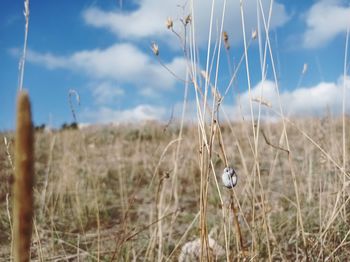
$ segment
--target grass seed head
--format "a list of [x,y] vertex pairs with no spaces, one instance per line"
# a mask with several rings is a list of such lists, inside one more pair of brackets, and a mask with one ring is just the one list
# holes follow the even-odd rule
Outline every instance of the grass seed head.
[[257,30],[255,30],[252,32],[252,36],[251,36],[254,41],[257,37]]
[[191,14],[190,14],[186,16],[185,21],[185,25],[186,25],[190,23],[191,23],[192,19]]
[[225,47],[227,50],[230,49],[229,38],[229,37],[226,31],[224,31],[222,35],[223,35],[223,38]]
[[17,116],[15,146],[15,177],[13,189],[13,210],[14,228],[13,232],[14,244],[14,261],[30,261],[30,251],[32,228],[33,206],[33,193],[34,171],[34,147],[33,128],[31,116],[31,111],[29,98],[27,92],[23,91],[20,91],[18,96],[17,105]]
[[151,48],[154,54],[154,55],[158,56],[159,54],[159,49],[158,45],[154,42],[151,44]]
[[168,17],[166,21],[166,26],[168,29],[172,29],[173,27],[173,21],[171,17]]

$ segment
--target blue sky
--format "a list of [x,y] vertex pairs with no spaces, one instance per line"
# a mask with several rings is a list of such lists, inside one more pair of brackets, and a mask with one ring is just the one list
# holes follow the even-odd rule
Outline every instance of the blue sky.
[[[80,97],[80,106],[74,102],[79,123],[137,122],[154,119],[167,121],[174,109],[175,117],[179,117],[184,94],[184,83],[173,77],[159,62],[150,49],[152,41],[159,45],[161,61],[181,78],[185,78],[186,64],[178,37],[164,26],[167,18],[172,17],[175,32],[184,35],[180,20],[193,11],[193,19],[187,30],[194,30],[199,58],[198,69],[205,70],[211,5],[212,1],[193,0],[193,10],[191,0],[136,0],[132,1],[112,0],[76,1],[30,1],[30,12],[28,45],[24,79],[24,87],[30,91],[35,125],[46,124],[56,127],[73,120],[68,99],[70,89],[76,90]],[[328,107],[335,115],[341,112],[344,80],[344,61],[346,30],[350,25],[350,3],[346,1],[327,0],[321,1],[280,1],[274,1],[269,35],[279,82],[280,95],[286,114],[299,116],[322,115]],[[15,95],[17,91],[19,59],[23,50],[24,30],[23,1],[1,0],[0,6],[0,131],[14,128]],[[241,17],[238,0],[227,1],[223,30],[228,32],[231,47],[228,54],[222,48],[220,59],[218,82],[219,91],[224,92],[230,79],[230,70],[227,62],[229,57],[232,66],[236,66],[243,52],[243,39]],[[269,101],[274,107],[277,100],[272,70],[272,61],[267,59],[266,81],[261,82],[259,45],[256,39],[248,50],[252,91],[253,95],[259,96],[261,88],[265,89],[263,99]],[[223,107],[231,120],[249,113],[249,103],[247,74],[244,63],[239,70],[237,80],[227,96]],[[259,10],[262,46],[265,42],[261,9],[256,0],[245,0],[244,6],[246,38],[251,39],[251,33],[258,28],[257,10]],[[219,32],[224,0],[217,0],[214,11],[212,44],[210,48],[213,55]],[[194,88],[190,85],[186,117],[195,117]],[[267,20],[270,1],[262,0],[262,9]],[[345,78],[346,96],[350,96],[348,78]],[[302,74],[304,64],[307,64],[307,70]],[[350,106],[346,105],[348,113]]]

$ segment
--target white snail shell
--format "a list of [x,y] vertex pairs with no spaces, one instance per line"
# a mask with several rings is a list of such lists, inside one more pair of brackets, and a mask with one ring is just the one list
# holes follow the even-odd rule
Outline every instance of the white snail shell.
[[223,172],[222,177],[222,181],[225,187],[229,188],[233,188],[237,183],[237,176],[235,170],[231,167],[226,167]]

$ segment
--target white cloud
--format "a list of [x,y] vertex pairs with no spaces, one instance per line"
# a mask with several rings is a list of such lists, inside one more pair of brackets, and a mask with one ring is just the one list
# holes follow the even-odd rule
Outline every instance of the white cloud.
[[144,97],[150,98],[159,99],[161,96],[159,92],[157,92],[157,90],[150,88],[142,88],[141,90],[140,88],[139,94],[143,96]]
[[[321,82],[314,86],[287,91],[280,91],[280,98],[284,115],[288,117],[315,117],[322,116],[329,112],[334,116],[338,116],[342,113],[343,91],[343,79],[341,76],[336,83],[332,82]],[[277,120],[280,119],[279,113],[280,113],[278,100],[278,96],[274,81],[267,80],[263,83],[259,83],[252,88],[251,92],[251,96],[253,100],[253,106],[254,118],[258,119],[258,111],[259,103],[254,101],[261,100],[269,106],[261,105],[261,119]],[[243,118],[247,120],[251,118],[250,103],[250,98],[248,90],[238,95],[233,103],[226,98],[221,107],[230,121],[238,121]],[[192,100],[187,103],[185,117],[185,121],[196,121],[197,117],[197,107],[196,102]],[[346,112],[350,114],[350,77],[346,82]],[[176,118],[181,117],[182,107],[182,102],[178,102],[174,108],[174,113]],[[220,120],[223,121],[227,120],[222,112],[220,112]],[[212,105],[211,100],[207,104]]]
[[[83,13],[83,18],[87,24],[100,28],[105,28],[118,36],[129,41],[136,40],[147,37],[159,37],[169,42],[169,32],[165,26],[166,17],[173,17],[176,30],[181,30],[180,19],[190,14],[191,7],[190,1],[156,0],[138,0],[139,8],[135,9],[137,10],[126,13],[111,11],[104,11],[95,7],[87,9]],[[212,1],[208,1],[194,0],[193,8],[194,12],[194,26],[196,34],[196,40],[199,45],[204,46],[208,38],[209,26]],[[236,0],[234,1],[227,1],[225,20],[225,30],[229,33],[231,43],[237,43],[242,40],[241,16],[240,11],[240,1]],[[257,1],[244,1],[244,12],[246,29],[248,33],[257,27]],[[281,26],[286,23],[289,18],[286,12],[284,5],[274,1],[273,13],[270,28],[271,29]],[[217,0],[214,11],[213,39],[217,39],[217,30],[220,26],[224,0]],[[266,19],[268,15],[270,0],[262,0],[262,3]],[[183,10],[180,6],[187,2]]]
[[101,9],[94,7],[88,9],[84,11],[83,16],[84,19],[87,24],[100,28],[107,28],[112,32],[123,38],[129,39],[135,37],[139,38],[140,37],[153,36],[158,34],[162,34],[165,30],[165,20],[168,14],[163,11],[169,11],[175,8],[175,3],[170,1],[160,1],[144,0],[140,2],[140,8],[135,11],[129,13],[108,11],[102,11]]
[[[327,112],[328,108],[332,114],[339,115],[342,111],[343,89],[343,82],[341,77],[337,83],[329,82],[321,82],[314,86],[306,88],[300,88],[290,91],[281,91],[280,94],[281,103],[286,116],[296,116],[300,117],[311,116],[322,116]],[[278,117],[274,111],[279,112],[278,96],[274,82],[268,80],[263,83],[257,84],[251,91],[251,97],[259,100],[262,92],[262,101],[269,103],[272,109],[262,105],[262,117]],[[250,117],[249,92],[244,92],[240,98],[240,106],[236,105],[233,111],[235,114],[239,113],[245,117]],[[348,80],[346,84],[346,112],[350,113],[350,81]],[[254,114],[257,118],[258,107],[258,103],[253,102]]]
[[101,104],[110,104],[114,102],[119,98],[125,94],[124,90],[110,82],[103,82],[92,86],[92,92],[95,99],[96,103]]
[[[161,90],[171,89],[175,85],[177,80],[162,66],[153,58],[140,50],[132,44],[123,43],[121,44],[115,44],[105,49],[98,49],[79,51],[69,56],[63,57],[54,55],[50,53],[44,54],[29,50],[27,60],[30,62],[41,64],[50,69],[57,69],[61,68],[85,73],[90,77],[100,79],[104,81],[109,80],[116,80],[122,83],[131,84],[135,86],[150,88],[157,88]],[[185,70],[185,60],[175,56],[172,61],[165,65],[174,70],[176,74],[181,76]]]
[[[322,116],[329,112],[334,115],[340,115],[342,111],[343,83],[342,76],[336,83],[330,82],[321,82],[314,86],[306,88],[299,88],[292,91],[280,91],[280,98],[285,116],[307,117]],[[141,122],[149,120],[156,120],[161,121],[167,119],[174,107],[174,115],[175,119],[180,119],[182,110],[183,101],[175,103],[173,107],[169,106],[157,106],[146,104],[142,104],[130,109],[117,110],[107,107],[101,107],[96,110],[85,110],[82,114],[82,120],[86,122],[95,123],[102,123]],[[279,112],[278,95],[273,81],[267,80],[263,83],[259,83],[251,89],[251,95],[253,99],[260,99],[271,106],[268,107],[262,105],[261,119],[280,119]],[[222,108],[228,116],[229,120],[238,121],[242,119],[250,119],[250,102],[248,90],[240,94],[233,105],[228,100],[222,104]],[[196,102],[192,100],[186,104],[185,122],[196,122],[197,118],[197,107]],[[350,114],[350,79],[348,78],[346,82],[346,112]],[[258,102],[253,102],[254,117],[257,118],[258,114]],[[221,121],[226,121],[224,115],[220,112],[220,117]]]
[[[227,1],[225,16],[224,29],[228,34],[230,43],[236,44],[241,42],[243,38],[240,5],[240,0],[236,0],[234,1]],[[207,43],[208,37],[211,7],[211,1],[203,1],[197,0],[194,7],[195,19],[194,25],[197,33],[197,40],[199,44]],[[245,22],[245,28],[247,37],[250,37],[250,33],[257,28],[257,1],[253,1],[243,1],[243,6]],[[285,24],[290,19],[286,11],[284,5],[274,1],[273,4],[273,10],[270,25],[270,31]],[[218,38],[218,30],[220,30],[222,11],[224,0],[217,0],[214,12],[213,35],[214,40]],[[265,19],[268,19],[269,8],[271,0],[262,0],[262,6],[264,11]]]
[[82,119],[87,122],[98,123],[130,123],[147,121],[152,120],[162,120],[166,115],[167,111],[164,107],[142,104],[130,109],[119,110],[115,110],[111,108],[105,107],[101,107],[95,111],[96,110],[87,110],[82,113]]
[[346,31],[350,26],[350,6],[345,7],[341,5],[341,2],[337,1],[320,1],[315,3],[307,13],[306,18],[307,29],[303,36],[303,43],[306,48],[313,48],[325,45],[328,42],[341,33]]
[[[65,57],[59,57],[54,55],[50,53],[41,54],[30,50],[27,51],[27,55],[26,57],[27,61],[34,63],[41,64],[45,65],[48,69],[67,68],[71,66],[69,62],[69,59]],[[17,53],[21,52],[20,51],[14,48],[9,51],[14,55],[19,55],[15,53]]]

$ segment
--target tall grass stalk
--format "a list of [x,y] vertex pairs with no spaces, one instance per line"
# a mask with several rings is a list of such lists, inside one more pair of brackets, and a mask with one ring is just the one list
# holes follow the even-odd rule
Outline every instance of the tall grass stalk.
[[22,57],[21,57],[19,65],[19,75],[18,86],[19,90],[22,90],[23,88],[24,71],[25,65],[26,56],[27,48],[28,33],[29,25],[29,12],[30,14],[29,7],[29,0],[25,0],[24,3],[24,13],[23,13],[25,17],[25,28],[24,41]]
[[[347,73],[347,62],[348,50],[349,30],[349,26],[347,29],[344,58],[343,87],[343,91],[342,112],[342,125],[343,153],[343,165],[342,167],[345,172],[346,169],[346,163],[347,159],[346,154],[346,144],[347,146],[346,139],[346,93]],[[344,185],[346,181],[346,177],[344,174],[343,176],[343,183]],[[343,216],[345,219],[346,215],[346,209],[344,209],[343,212]],[[344,190],[343,197],[343,201],[345,200],[346,196],[346,195]]]
[[[269,261],[271,261],[271,252],[269,232],[268,223],[266,214],[265,199],[265,192],[261,181],[260,166],[259,158],[258,154],[259,132],[260,127],[261,107],[261,103],[259,103],[257,125],[255,128],[254,118],[253,103],[251,92],[251,84],[249,63],[248,50],[248,46],[246,38],[245,22],[243,3],[241,0],[240,5],[243,38],[244,48],[247,80],[248,86],[248,90],[250,107],[251,115],[252,127],[254,142],[254,156],[253,189],[253,227],[255,224],[255,209],[254,211],[255,201],[256,183],[255,174],[257,174],[259,186],[260,188],[261,202],[263,213],[263,221],[264,229],[266,237],[266,242],[268,254]],[[268,20],[265,35],[266,33],[266,39],[264,55],[264,60],[260,62],[262,66],[262,84],[264,83],[265,77],[266,53],[269,28],[269,25],[272,13],[272,1],[270,5]],[[261,45],[259,45],[259,51],[261,52]],[[261,90],[260,98],[262,98],[262,88]],[[253,241],[255,241],[255,234],[253,237]],[[254,248],[254,242],[253,244],[253,250]],[[263,11],[261,11],[263,16]]]
[[[198,137],[200,157],[200,201],[200,217],[199,221],[200,235],[200,244],[201,248],[200,257],[202,261],[204,254],[209,254],[208,236],[208,232],[206,219],[207,205],[208,174],[209,167],[207,166],[208,160],[208,156],[207,152],[208,148],[209,148],[205,129],[205,125],[206,95],[204,96],[203,113],[201,109],[199,95],[198,93],[201,93],[200,88],[197,82],[197,60],[196,47],[195,26],[192,25],[195,24],[196,18],[194,10],[194,1],[191,1],[191,12],[192,22],[190,38],[190,54],[192,83],[193,83],[195,90],[197,108],[198,124]],[[211,16],[213,16],[213,9],[212,9]],[[215,8],[213,2],[212,8]]]
[[[293,184],[296,198],[297,208],[297,235],[299,235],[299,225],[300,229],[305,250],[306,250],[307,246],[306,239],[301,211],[298,186],[295,173],[294,168],[292,161],[290,148],[289,143],[286,126],[285,119],[283,111],[281,99],[279,91],[279,87],[277,75],[275,67],[274,57],[273,57],[271,45],[267,26],[262,5],[261,0],[259,0],[259,4],[262,16],[263,23],[267,42],[269,51],[273,74],[276,87],[276,91],[278,96],[278,102],[279,108],[282,118],[283,130],[284,138],[288,152],[289,152],[288,156],[288,160],[293,180]],[[297,242],[296,243],[296,253],[298,249]],[[273,7],[270,7],[270,11],[271,9]]]

